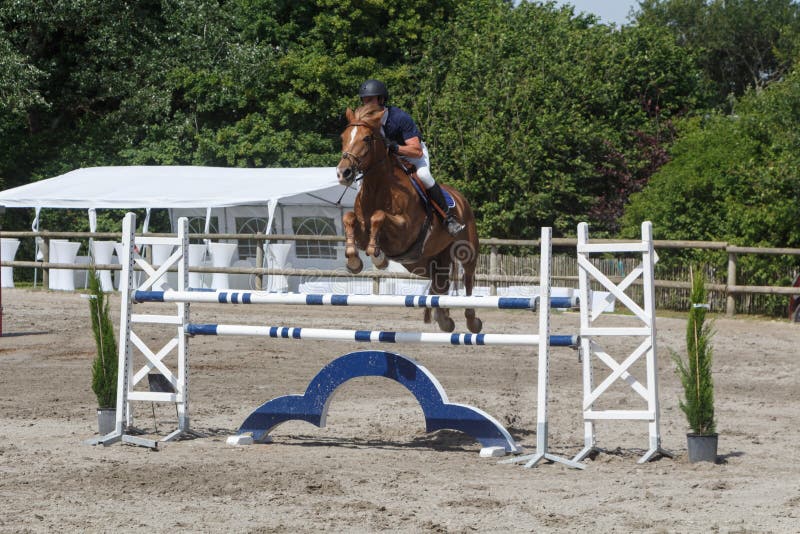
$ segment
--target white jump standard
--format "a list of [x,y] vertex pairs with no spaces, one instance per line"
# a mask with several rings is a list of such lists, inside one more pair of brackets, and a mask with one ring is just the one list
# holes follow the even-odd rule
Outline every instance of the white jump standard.
[[[188,404],[188,338],[200,334],[262,335],[278,339],[315,339],[394,343],[406,342],[457,345],[538,345],[540,359],[549,357],[550,342],[565,346],[576,346],[577,336],[549,336],[549,313],[552,304],[561,307],[576,305],[576,299],[559,299],[551,304],[548,274],[542,280],[539,297],[492,297],[344,295],[290,295],[261,292],[207,291],[191,291],[188,287],[188,225],[185,219],[179,220],[178,238],[145,238],[134,236],[135,216],[128,213],[123,224],[123,264],[120,342],[120,371],[118,383],[117,419],[114,432],[93,441],[97,443],[109,444],[120,440],[155,447],[156,442],[130,436],[125,432],[134,427],[131,403],[135,401],[172,402],[177,403],[179,414],[178,429],[167,436],[163,442],[190,432]],[[193,325],[189,320],[189,305],[193,302],[208,302],[229,304],[357,305],[430,308],[489,307],[504,309],[539,309],[540,329],[537,335],[411,333],[335,330],[237,325]],[[413,393],[425,390],[430,394],[418,398],[425,414],[434,414],[432,419],[426,418],[427,428],[453,428],[467,432],[483,444],[496,447],[501,441],[506,452],[520,452],[519,448],[501,425],[482,411],[472,408],[448,403],[441,387],[432,388],[429,384],[438,384],[423,367],[407,357],[381,352],[372,352],[373,360],[393,362],[390,366],[412,363],[418,369],[411,375],[420,377],[421,383],[402,381],[398,376],[381,374],[401,382]],[[132,288],[133,247],[156,243],[178,245],[177,250],[156,270],[138,257],[135,262],[145,271],[146,279],[137,289]],[[176,327],[176,336],[158,351],[151,350],[132,329],[136,324],[164,324]],[[138,391],[133,388],[151,371],[161,373],[175,390],[174,394]],[[177,315],[131,314],[131,308],[137,301],[172,302],[177,308]],[[339,383],[371,371],[341,364],[330,367],[345,376],[327,376],[331,383]],[[154,287],[172,265],[178,265],[178,291]],[[551,230],[546,228],[542,230],[542,272],[549,274]],[[162,361],[174,349],[178,349],[178,370],[174,374]],[[273,421],[266,415],[272,400],[256,410],[248,420]],[[147,362],[134,374],[132,350],[135,346],[145,358]],[[322,413],[309,414],[305,421],[324,423],[324,409]],[[246,430],[265,438],[268,429],[252,429],[243,424],[240,434]],[[546,376],[539,376],[540,396],[547,390]],[[359,353],[352,353],[346,361],[364,361]],[[442,419],[443,415],[461,417],[465,419]],[[546,443],[546,436],[540,436],[536,444]],[[572,465],[568,459],[555,459]],[[327,408],[327,399],[323,399],[322,406]]]
[[[651,223],[647,221],[642,224],[642,238],[641,242],[590,244],[588,238],[588,224],[579,223],[577,254],[579,270],[580,299],[588,299],[588,290],[591,280],[600,283],[610,292],[608,299],[615,298],[631,311],[634,317],[643,326],[633,327],[601,327],[594,324],[599,318],[602,310],[591,310],[589,306],[580,306],[580,322],[581,351],[583,362],[583,409],[585,432],[585,446],[573,459],[580,461],[597,449],[595,427],[595,420],[642,420],[648,422],[649,447],[638,463],[645,463],[658,454],[671,457],[672,453],[661,447],[657,370],[654,266],[658,259],[654,249]],[[591,263],[591,254],[626,253],[641,253],[642,263],[618,284],[613,282]],[[595,410],[595,404],[609,387],[619,379],[623,380],[646,402],[643,410]],[[621,364],[606,352],[601,345],[602,339],[621,336],[643,338],[640,344]],[[594,388],[592,365],[596,358],[612,371],[598,387]],[[635,302],[625,292],[641,276],[643,289],[643,308]],[[645,385],[632,376],[628,369],[643,356],[645,357]]]

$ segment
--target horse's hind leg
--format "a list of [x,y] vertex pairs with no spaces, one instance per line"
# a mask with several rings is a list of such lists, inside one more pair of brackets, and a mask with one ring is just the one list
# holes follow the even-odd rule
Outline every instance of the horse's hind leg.
[[[431,282],[430,294],[435,295],[446,295],[450,287],[450,276],[451,264],[446,253],[440,255],[431,262],[429,274],[430,274]],[[453,332],[455,328],[455,323],[449,314],[449,310],[445,308],[436,308],[434,311],[434,317],[440,329],[444,332]]]
[[[464,311],[468,329],[473,333],[479,333],[482,329],[482,320],[476,316],[475,308],[466,308]],[[464,282],[466,295],[471,297],[474,284],[474,271],[468,274],[465,268],[464,273]]]
[[[463,270],[463,279],[466,295],[471,297],[474,286],[474,280],[477,263],[477,246],[467,241],[455,242],[452,253],[454,262],[460,262]],[[467,308],[464,313],[468,329],[473,333],[479,333],[482,329],[482,321],[476,315],[475,309],[471,308]]]

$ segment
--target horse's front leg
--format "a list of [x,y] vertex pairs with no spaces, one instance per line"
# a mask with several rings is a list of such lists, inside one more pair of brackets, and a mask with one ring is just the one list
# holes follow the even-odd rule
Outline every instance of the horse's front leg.
[[374,265],[379,269],[385,269],[388,265],[388,260],[385,255],[381,250],[378,242],[381,229],[386,219],[387,215],[383,210],[377,210],[372,215],[370,219],[370,239],[365,253],[371,258]]
[[353,211],[349,211],[344,214],[342,218],[346,240],[345,247],[345,254],[347,261],[347,270],[353,274],[357,274],[361,272],[363,268],[363,263],[360,258],[358,252],[355,242],[355,231],[358,224],[358,219]]
[[[389,261],[382,249],[380,243],[382,239],[391,239],[393,244],[397,245],[396,238],[397,235],[404,236],[409,226],[407,217],[400,215],[393,215],[382,210],[377,210],[370,216],[370,230],[369,234],[370,240],[365,250],[367,255],[371,258],[374,265],[379,269],[384,269],[388,267]],[[387,222],[390,226],[390,238],[387,237],[382,230]]]

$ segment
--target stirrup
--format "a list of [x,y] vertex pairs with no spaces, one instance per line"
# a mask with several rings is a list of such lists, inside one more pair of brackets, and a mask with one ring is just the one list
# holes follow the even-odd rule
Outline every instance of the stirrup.
[[465,225],[460,222],[451,215],[446,218],[446,224],[448,232],[451,236],[455,236],[465,228]]

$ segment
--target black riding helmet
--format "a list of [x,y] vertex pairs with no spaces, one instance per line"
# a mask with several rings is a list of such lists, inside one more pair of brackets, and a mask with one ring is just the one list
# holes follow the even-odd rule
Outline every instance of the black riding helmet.
[[385,105],[389,99],[389,94],[386,86],[383,82],[373,79],[369,79],[362,83],[359,90],[359,98],[362,98],[372,96],[376,96],[383,97],[383,104]]

